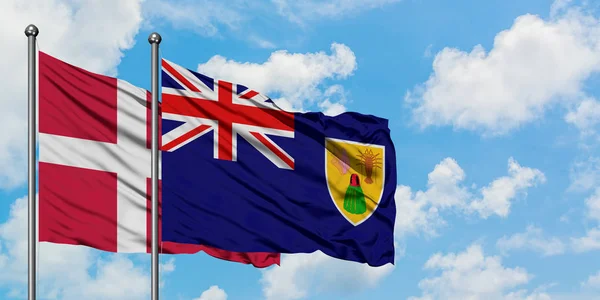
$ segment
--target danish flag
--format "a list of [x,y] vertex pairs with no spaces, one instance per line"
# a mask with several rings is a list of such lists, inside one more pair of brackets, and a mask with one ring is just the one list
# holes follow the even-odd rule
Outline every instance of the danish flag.
[[238,157],[237,148],[237,138],[242,137],[276,166],[283,169],[294,169],[294,158],[266,135],[271,135],[294,138],[294,114],[280,109],[266,96],[244,86],[221,80],[217,80],[162,59],[162,119],[177,121],[182,124],[168,132],[163,134],[161,150],[171,152],[210,132],[214,135],[214,159],[237,161]]

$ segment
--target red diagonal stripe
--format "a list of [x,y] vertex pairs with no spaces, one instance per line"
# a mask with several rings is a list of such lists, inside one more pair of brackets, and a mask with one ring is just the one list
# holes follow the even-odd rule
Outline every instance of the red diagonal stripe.
[[271,151],[281,159],[289,166],[293,169],[294,169],[294,162],[286,155],[282,152],[261,134],[256,132],[250,132],[254,137],[258,139],[261,143],[268,147]]
[[164,60],[162,60],[162,67],[164,68],[172,75],[189,89],[192,91],[197,92],[201,92],[190,82],[184,77],[180,74],[171,66]]
[[161,150],[165,151],[169,151],[173,148],[177,146],[179,144],[186,141],[188,139],[209,129],[212,126],[203,124],[180,136],[162,147]]
[[258,93],[258,92],[252,90],[247,93],[239,97],[242,99],[250,99],[259,94]]

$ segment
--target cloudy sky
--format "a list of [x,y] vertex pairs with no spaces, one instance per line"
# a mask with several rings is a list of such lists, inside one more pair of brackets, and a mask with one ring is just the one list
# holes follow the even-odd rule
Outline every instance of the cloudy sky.
[[[267,0],[263,1],[157,0],[0,0],[1,69],[0,168],[0,299],[24,298],[26,287],[26,39],[22,30],[31,22],[40,27],[39,49],[85,69],[121,78],[149,90],[150,49],[146,39],[153,30],[163,35],[162,56],[188,68],[244,84],[271,96],[287,109],[324,112],[333,115],[348,110],[388,118],[396,149],[398,176],[396,197],[397,213],[395,233],[398,254],[396,264],[378,268],[332,259],[320,253],[282,256],[282,266],[264,269],[218,260],[203,254],[161,257],[161,299],[227,300],[236,299],[294,300],[301,299],[600,299],[600,58],[600,4],[595,1],[535,0],[448,1],[444,0]],[[150,255],[114,255],[83,247],[40,244],[39,292],[43,299],[149,299]]]

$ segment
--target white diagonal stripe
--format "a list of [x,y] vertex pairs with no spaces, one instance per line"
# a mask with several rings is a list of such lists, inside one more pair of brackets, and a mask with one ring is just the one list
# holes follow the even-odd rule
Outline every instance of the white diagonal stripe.
[[[237,131],[237,134],[242,137],[255,148],[274,164],[278,167],[284,169],[293,169],[288,165],[278,156],[272,151],[264,144],[251,134],[251,132],[245,131]],[[263,134],[260,134],[273,145],[276,145],[268,137]],[[285,152],[283,151],[281,152],[293,161],[293,159]],[[276,147],[281,150],[277,145]]]
[[162,116],[163,119],[176,121],[183,122],[181,125],[166,133],[162,137],[162,146],[164,146],[171,142],[175,139],[201,125],[208,125],[212,127],[196,135],[189,138],[183,142],[167,151],[171,152],[176,150],[196,139],[209,132],[214,129],[213,135],[214,135],[216,139],[217,126],[217,121],[208,119],[175,114],[163,113]]
[[186,97],[211,101],[217,101],[217,99],[206,99],[203,93],[180,89],[170,88],[166,87],[162,87],[162,94],[166,94],[180,96]]
[[[170,60],[162,59],[166,62],[182,76],[199,90],[201,91],[204,96],[201,98],[212,99],[217,99],[217,92],[218,88],[215,80],[214,83],[214,91],[212,90],[198,78],[187,69],[183,67],[169,61]],[[177,79],[171,74],[165,70],[165,72],[169,73],[172,78]],[[186,89],[188,88],[184,85],[180,84]]]

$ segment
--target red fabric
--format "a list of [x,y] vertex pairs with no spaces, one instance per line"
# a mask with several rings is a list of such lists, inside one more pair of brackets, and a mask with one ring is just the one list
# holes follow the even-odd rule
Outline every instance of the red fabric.
[[89,72],[65,63],[39,51],[39,132],[89,140],[112,143],[117,143],[117,79]]
[[[117,252],[117,173],[39,162],[39,241],[87,246],[106,251]],[[93,73],[61,61],[39,51],[39,129],[41,133],[115,144],[117,141],[117,79]],[[203,251],[212,256],[220,259],[254,265],[261,268],[280,263],[280,253],[247,253],[231,252],[199,245],[192,245],[163,242],[161,252],[167,254],[194,253]],[[147,252],[150,252],[151,238],[151,178],[146,178],[147,211],[146,230]],[[150,93],[147,93],[147,138],[146,147],[150,148],[151,119]]]
[[[115,173],[105,172],[39,162],[39,240],[61,244],[84,245],[98,249],[113,252],[117,252],[117,224],[116,220],[117,210],[116,194],[117,179]],[[91,183],[105,186],[105,188],[95,188]],[[64,185],[65,188],[56,188],[51,185]],[[115,201],[100,201],[113,198]]]

